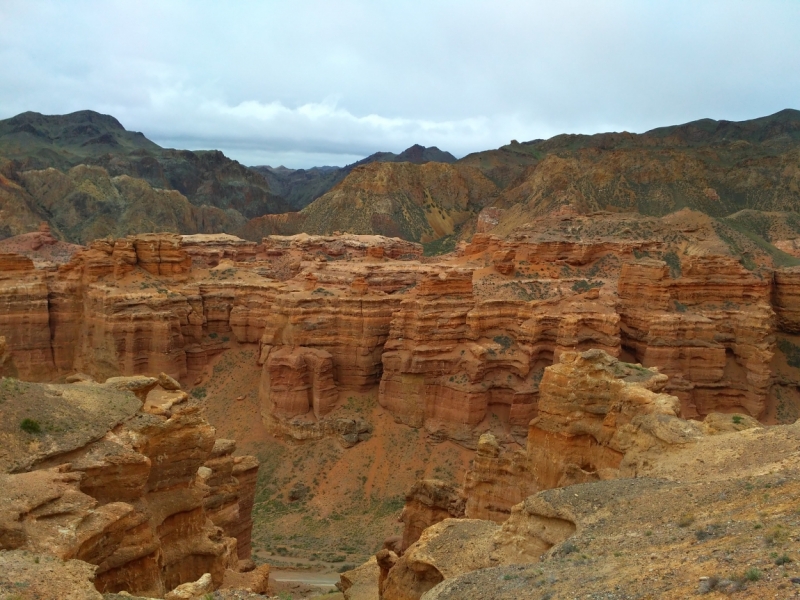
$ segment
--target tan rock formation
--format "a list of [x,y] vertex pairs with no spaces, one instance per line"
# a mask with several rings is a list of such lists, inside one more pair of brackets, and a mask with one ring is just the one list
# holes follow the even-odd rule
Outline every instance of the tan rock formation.
[[[66,560],[74,558],[96,565],[95,587],[102,592],[126,591],[161,597],[167,591],[208,574],[214,587],[221,585],[226,568],[235,567],[239,558],[249,558],[249,533],[256,464],[252,457],[232,458],[233,444],[226,440],[215,442],[213,429],[194,406],[187,406],[183,399],[164,410],[163,397],[184,393],[157,387],[157,378],[115,378],[102,385],[86,381],[68,385],[21,384],[3,399],[9,418],[0,431],[6,450],[1,466],[14,474],[0,476],[5,494],[0,497],[0,549],[24,549],[54,555]],[[37,427],[21,428],[18,423],[24,414]],[[243,532],[241,543],[225,534]],[[137,390],[152,408],[145,412]],[[241,485],[234,475],[243,475]],[[83,424],[73,430],[74,421]],[[245,509],[239,512],[239,499]]]
[[536,492],[539,488],[530,471],[528,457],[522,447],[507,451],[500,445],[493,434],[487,433],[480,436],[475,457],[465,477],[462,495],[466,496],[465,517],[472,519],[483,519],[501,523],[509,517],[512,508],[528,496]]
[[345,600],[375,600],[377,597],[380,569],[374,556],[368,561],[354,569],[340,573],[340,586],[344,594]]
[[432,479],[418,480],[410,491],[406,494],[405,503],[400,519],[404,526],[399,550],[401,553],[417,541],[424,530],[433,525],[448,518],[464,518],[464,506],[465,502],[460,490],[454,486],[443,481]]
[[[746,597],[768,597],[782,594],[782,577],[747,580],[736,575],[739,564],[758,565],[766,574],[774,568],[772,561],[760,561],[765,543],[780,546],[773,536],[787,527],[783,511],[792,504],[796,488],[798,424],[772,427],[751,427],[736,432],[723,425],[724,432],[697,437],[692,443],[659,449],[637,466],[640,478],[593,482],[540,492],[515,507],[510,518],[499,530],[485,532],[483,541],[474,536],[459,541],[466,547],[491,547],[485,567],[447,579],[422,596],[425,600],[453,600],[482,594],[497,600],[540,599],[543,587],[560,596],[607,594],[609,589],[631,596],[654,595],[672,600],[715,590],[721,596],[739,590]],[[439,571],[460,565],[459,552],[436,554]],[[752,507],[764,501],[763,490],[779,487],[769,500],[774,513],[755,513]],[[716,415],[711,420],[721,425],[725,419],[737,427],[747,423],[736,423],[730,415]],[[430,547],[442,542],[431,536],[425,540]],[[720,555],[720,560],[699,560],[709,554]],[[579,553],[593,560],[570,560]],[[726,557],[736,555],[738,564],[731,565]]]
[[563,353],[558,363],[546,369],[541,385],[538,417],[530,423],[527,451],[531,476],[540,489],[554,488],[599,478],[613,477],[627,451],[632,447],[632,429],[644,419],[653,416],[667,423],[689,423],[678,419],[679,402],[676,397],[661,393],[669,378],[653,370],[621,362],[598,349],[582,353]]
[[499,526],[489,521],[465,519],[446,519],[425,530],[419,540],[406,550],[389,572],[385,580],[381,600],[417,600],[426,592],[442,581],[492,564],[490,554],[493,548],[492,534],[498,530]]

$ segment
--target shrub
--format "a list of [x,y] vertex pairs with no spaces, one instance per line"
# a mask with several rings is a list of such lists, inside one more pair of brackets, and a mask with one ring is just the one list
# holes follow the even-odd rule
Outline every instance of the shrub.
[[201,386],[193,389],[191,393],[192,397],[199,399],[202,399],[206,397],[207,393],[207,391],[205,387]]
[[743,576],[749,581],[758,581],[761,577],[761,573],[758,569],[754,567],[749,567]]
[[567,555],[578,551],[578,548],[575,543],[570,540],[565,542],[562,546],[561,551],[562,554]]
[[677,522],[678,526],[684,528],[690,526],[695,520],[693,515],[687,513],[682,516]]
[[37,434],[41,433],[41,427],[39,423],[35,420],[26,418],[20,423],[20,428],[27,433],[32,434]]

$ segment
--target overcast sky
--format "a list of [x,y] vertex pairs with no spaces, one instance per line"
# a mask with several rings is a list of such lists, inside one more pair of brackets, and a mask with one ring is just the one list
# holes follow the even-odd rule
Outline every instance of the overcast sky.
[[55,115],[87,108],[114,115],[125,125],[164,146],[195,149],[216,148],[244,163],[304,167],[323,164],[344,165],[379,150],[400,151],[414,143],[438,146],[459,156],[518,140],[550,137],[561,132],[640,131],[704,117],[739,120],[766,115],[788,107],[800,108],[800,1],[556,0],[274,0],[256,1],[89,0],[0,0],[0,119],[31,110]]

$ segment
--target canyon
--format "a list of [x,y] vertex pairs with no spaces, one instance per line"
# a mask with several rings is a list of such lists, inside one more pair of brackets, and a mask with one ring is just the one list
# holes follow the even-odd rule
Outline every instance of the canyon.
[[[790,423],[800,404],[795,367],[794,268],[776,265],[771,254],[751,245],[751,269],[736,258],[729,240],[747,243],[706,215],[687,210],[665,216],[556,214],[503,238],[480,232],[450,255],[425,258],[421,244],[379,236],[267,236],[259,244],[228,235],[141,234],[37,256],[56,243],[44,228],[35,243],[12,238],[0,260],[0,323],[3,373],[42,386],[87,387],[98,381],[159,374],[170,388],[140,394],[141,410],[171,432],[203,422],[192,407],[240,404],[231,392],[213,382],[219,366],[230,363],[233,376],[253,382],[246,406],[265,434],[296,445],[334,443],[343,454],[374,443],[392,427],[418,432],[427,447],[461,448],[463,479],[422,479],[407,493],[402,529],[368,579],[389,590],[383,597],[421,597],[414,547],[432,542],[453,518],[481,540],[515,516],[519,505],[543,490],[649,476],[662,457],[708,436],[714,423]],[[257,464],[252,457],[235,456],[236,442],[214,439],[210,431],[192,433],[203,457],[187,465],[173,485],[191,496],[197,539],[207,558],[182,571],[141,557],[143,590],[156,596],[208,572],[215,587],[249,555]],[[149,488],[121,493],[103,490],[103,466],[95,466],[93,484],[80,473],[80,453],[97,454],[89,448],[61,450],[71,458],[68,471],[54,459],[29,458],[23,473],[45,478],[41,487],[88,495],[85,504],[141,502]],[[106,574],[102,567],[117,548],[99,558],[95,584],[102,591],[117,591],[129,575]],[[287,498],[314,496],[314,482],[297,479]],[[525,551],[532,561],[567,537]],[[446,580],[489,565],[472,564],[442,576]],[[130,463],[144,465],[148,455],[132,445]],[[152,476],[122,475],[115,465],[114,479],[150,480]],[[352,403],[359,398],[375,399],[366,412]],[[412,596],[393,596],[393,589],[419,590]],[[126,433],[116,424],[113,439],[142,433]],[[72,550],[57,550],[63,558],[82,558]],[[250,360],[226,362],[235,353]],[[35,530],[24,539],[47,537]],[[10,454],[26,456],[21,446]]]
[[258,597],[281,590],[269,567],[339,571],[339,599],[554,598],[584,590],[613,597],[684,597],[697,591],[770,595],[795,584],[798,523],[795,507],[800,399],[800,221],[797,217],[797,111],[739,123],[701,121],[639,134],[568,136],[517,143],[459,159],[418,145],[399,155],[379,153],[340,170],[248,169],[221,155],[162,149],[108,117],[88,111],[59,120],[28,112],[0,126],[0,295],[0,565],[0,591],[24,580],[26,597],[53,595],[43,569],[80,597]]

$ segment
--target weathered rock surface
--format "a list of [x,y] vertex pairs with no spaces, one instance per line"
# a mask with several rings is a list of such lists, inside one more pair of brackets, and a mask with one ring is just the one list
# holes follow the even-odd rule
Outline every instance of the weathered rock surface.
[[[4,390],[3,455],[2,487],[5,491],[0,498],[0,548],[25,550],[96,564],[95,587],[102,592],[126,591],[157,597],[186,582],[194,582],[206,574],[213,589],[221,585],[226,568],[235,568],[239,558],[249,558],[249,534],[257,464],[252,457],[231,457],[235,445],[229,440],[214,441],[214,431],[195,406],[187,405],[184,392],[157,387],[157,378],[114,378],[102,385],[86,381],[65,385],[46,385],[18,382]],[[158,400],[169,395],[184,395],[166,409]],[[229,535],[242,532],[241,542]],[[241,485],[235,475],[243,475]]]
[[[765,555],[765,545],[789,556],[788,540],[800,526],[800,520],[785,518],[798,487],[796,454],[800,438],[797,424],[708,435],[689,445],[652,455],[645,477],[594,482],[540,492],[515,507],[511,517],[496,534],[483,534],[494,544],[494,564],[446,579],[421,597],[427,600],[452,600],[482,595],[498,600],[537,599],[550,592],[553,597],[613,593],[633,597],[650,595],[671,600],[714,591],[721,596],[738,590],[746,597],[780,597],[786,593],[786,578],[777,572],[774,561]],[[765,490],[770,490],[769,514],[752,510],[763,503]],[[741,564],[758,571],[759,575],[748,580],[741,575]],[[465,545],[486,545],[489,540],[467,539]],[[458,564],[458,554],[438,558]]]
[[[338,421],[336,413],[350,393],[366,393],[378,386],[378,400],[399,422],[425,429],[432,440],[451,439],[474,449],[481,434],[491,431],[503,446],[513,440],[524,446],[530,420],[537,416],[542,372],[564,352],[600,349],[670,375],[666,390],[681,400],[681,416],[700,417],[717,411],[746,413],[759,419],[768,414],[776,329],[792,333],[792,269],[777,271],[774,284],[765,265],[750,271],[737,262],[716,221],[696,212],[682,211],[663,218],[602,214],[586,217],[567,212],[519,229],[506,239],[480,233],[456,255],[440,260],[420,259],[420,245],[378,236],[272,236],[257,244],[229,236],[140,235],[97,241],[56,269],[36,269],[29,259],[9,255],[0,262],[0,327],[19,375],[28,379],[51,379],[80,371],[102,380],[112,375],[163,372],[180,381],[200,381],[210,361],[236,344],[259,344],[261,412],[268,429],[300,440],[338,434],[347,445],[369,428]],[[504,514],[512,504],[495,505]]]
[[538,485],[530,471],[528,456],[520,446],[508,451],[500,444],[492,433],[486,433],[481,436],[473,462],[464,479],[463,494],[466,498],[465,513],[466,518],[489,520],[500,523],[506,520],[514,506],[539,489]]
[[[630,440],[638,440],[626,455],[618,479],[576,484],[540,492],[516,505],[502,527],[486,521],[448,520],[426,530],[385,576],[384,598],[464,598],[481,594],[493,598],[540,598],[542,591],[572,595],[578,592],[620,590],[630,594],[653,593],[654,584],[663,598],[680,598],[696,586],[700,575],[719,580],[737,580],[725,559],[710,565],[701,560],[690,578],[685,573],[687,555],[736,553],[767,571],[772,563],[762,560],[764,539],[752,522],[773,518],[754,514],[751,506],[763,500],[763,490],[778,485],[775,506],[790,506],[797,469],[794,457],[800,447],[798,424],[766,428],[742,415],[710,414],[707,424],[695,424],[647,410],[655,395],[638,382],[629,382],[646,401],[640,403],[645,412]],[[774,527],[767,543],[775,545],[775,533],[787,526]],[[763,589],[775,590],[778,582],[767,580]],[[656,583],[649,578],[650,569],[661,572]],[[554,446],[552,458],[560,457],[564,449]],[[621,392],[630,404],[634,395]],[[800,523],[796,518],[789,527],[796,529]],[[624,421],[622,409],[615,420]],[[579,552],[581,561],[570,555]]]
[[404,507],[400,519],[404,527],[399,552],[401,553],[418,540],[423,531],[433,525],[448,518],[464,518],[464,507],[465,501],[459,489],[452,485],[439,480],[426,479],[418,481],[406,495]]
[[23,600],[102,600],[103,596],[94,588],[93,581],[96,567],[80,560],[69,560],[65,561],[48,554],[42,554],[21,550],[0,550],[0,595],[4,598],[16,598]]

